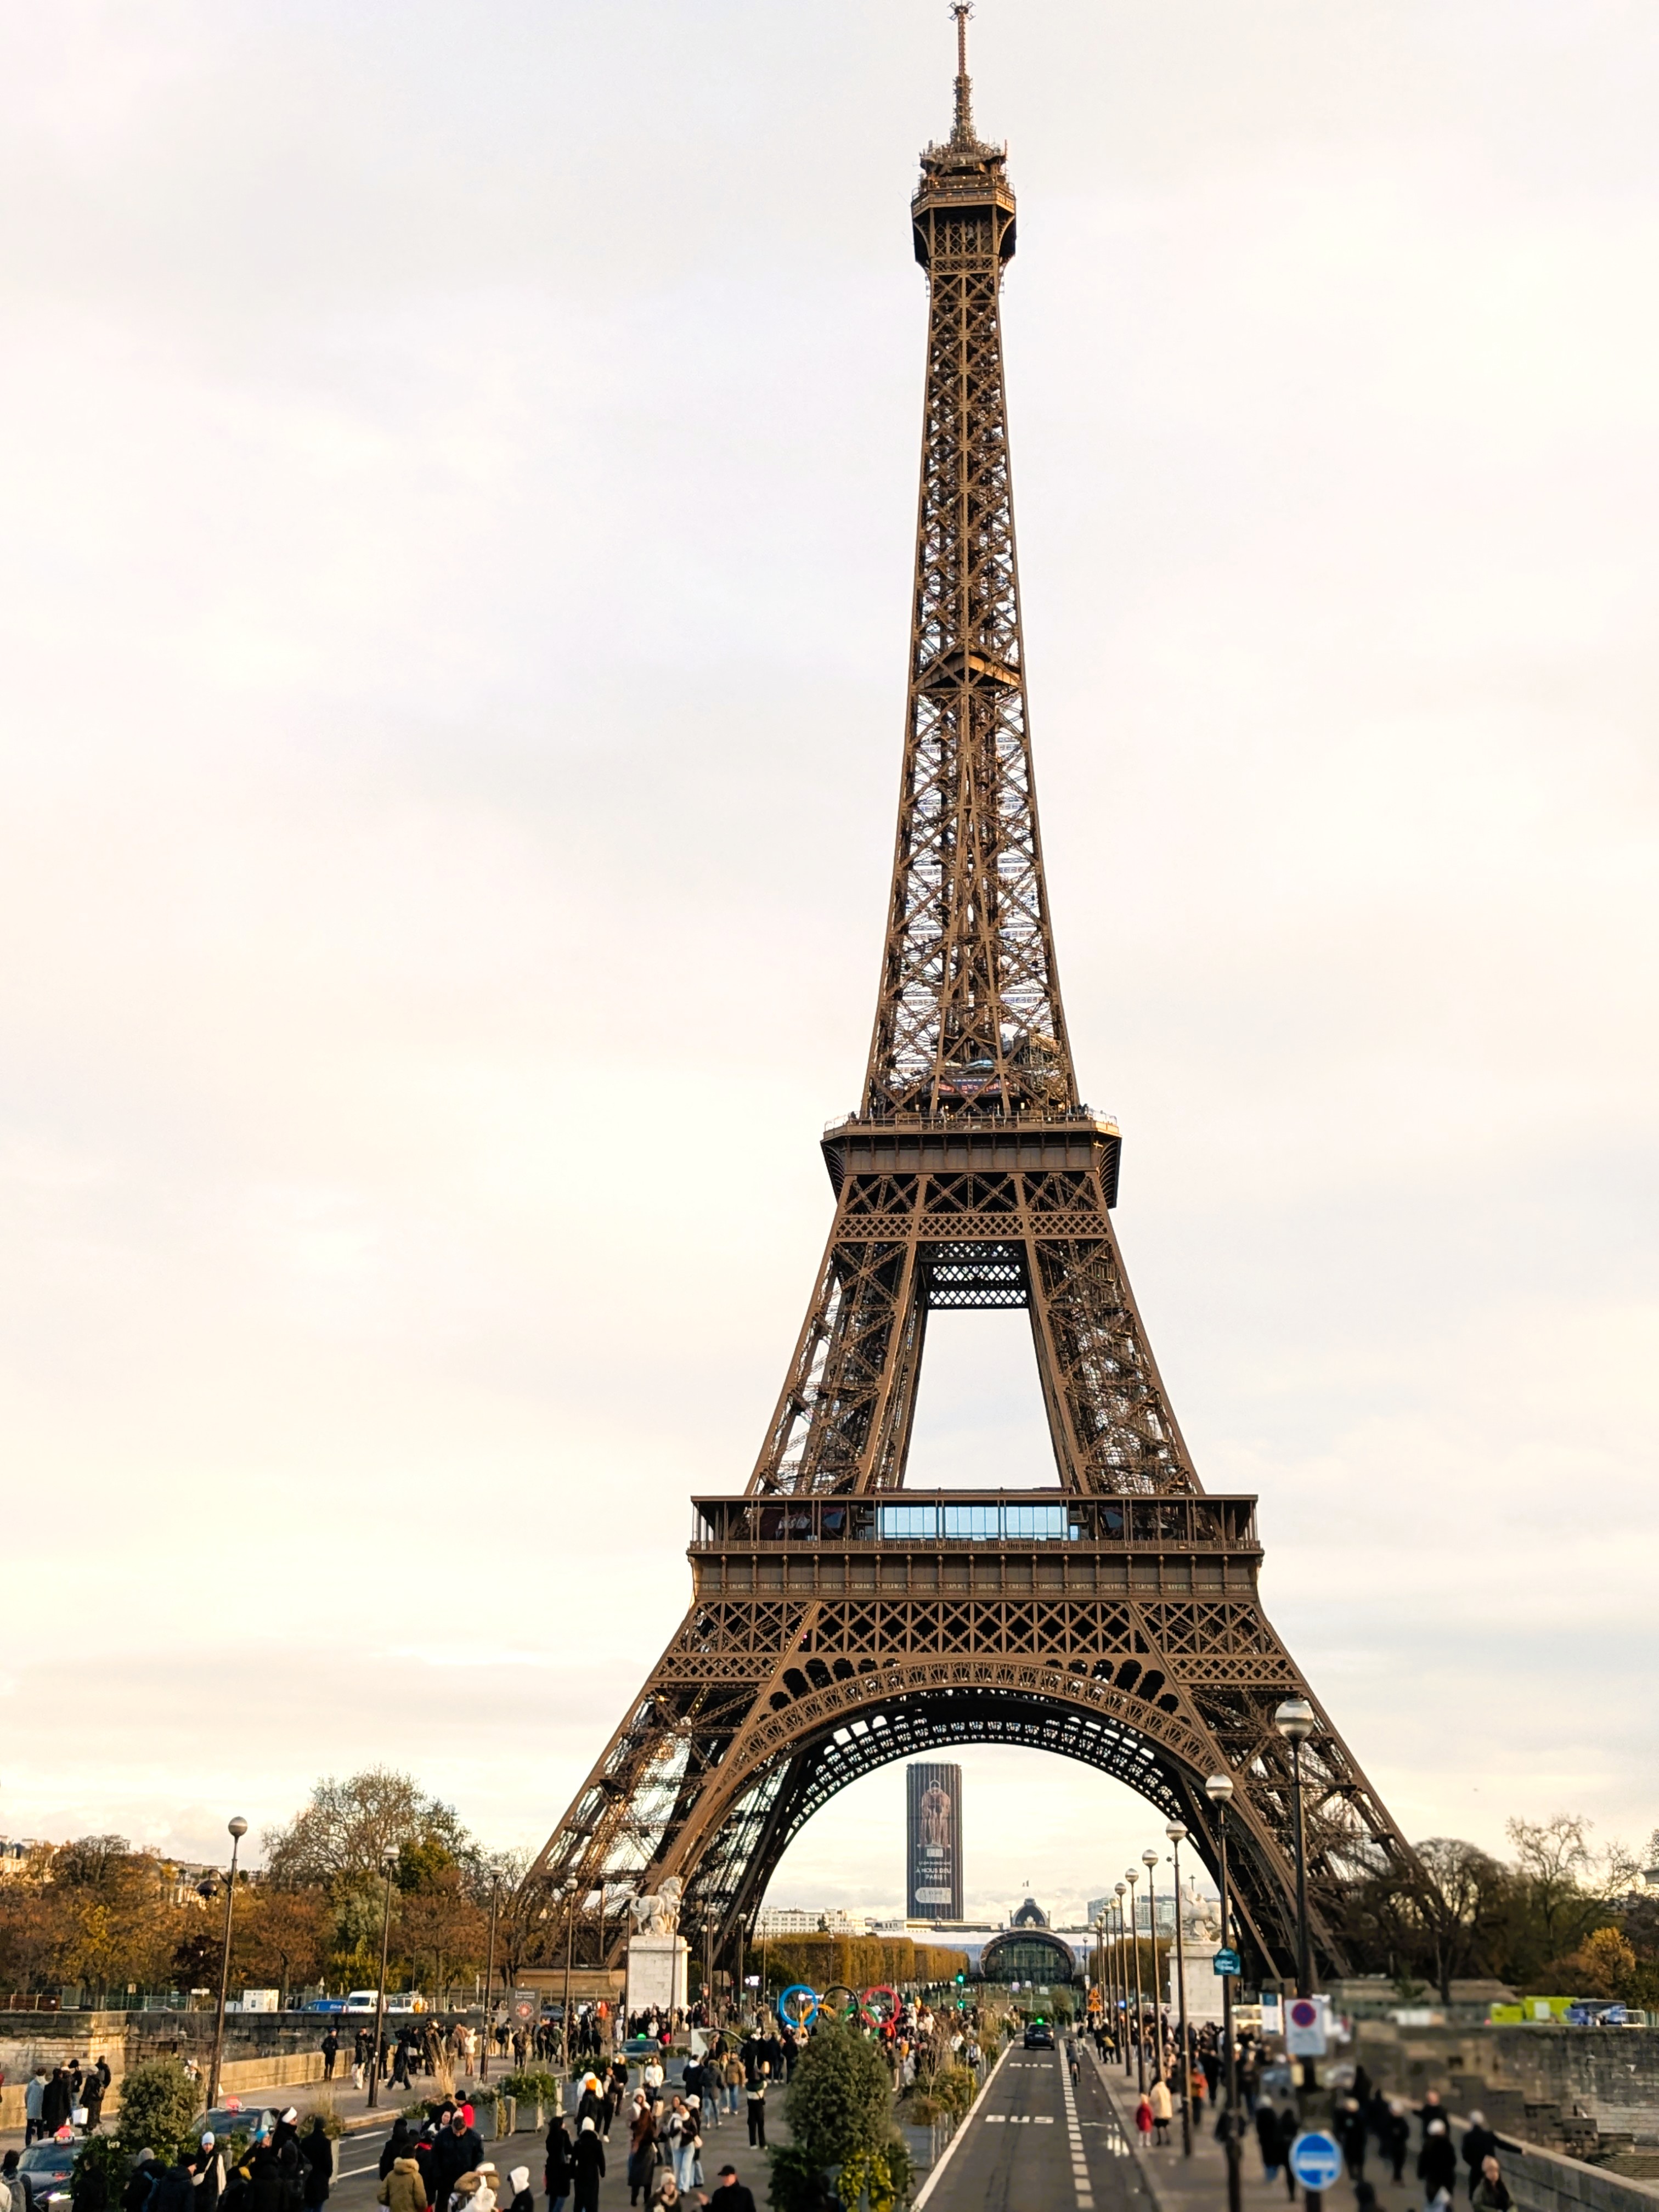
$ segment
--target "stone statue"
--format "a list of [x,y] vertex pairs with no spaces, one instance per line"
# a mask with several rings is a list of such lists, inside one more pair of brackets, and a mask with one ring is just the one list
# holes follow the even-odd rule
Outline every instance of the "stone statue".
[[631,1899],[629,1908],[635,1923],[635,1933],[671,1936],[677,1933],[684,1884],[678,1877],[670,1876],[663,1882],[658,1893]]

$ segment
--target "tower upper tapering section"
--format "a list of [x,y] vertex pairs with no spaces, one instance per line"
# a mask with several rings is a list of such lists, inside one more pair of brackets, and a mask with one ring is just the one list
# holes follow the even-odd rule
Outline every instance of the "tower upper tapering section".
[[925,149],[911,209],[915,251],[929,282],[928,338],[905,752],[880,992],[861,1111],[867,1117],[1075,1112],[1079,1101],[1060,1001],[1037,823],[1021,629],[1000,314],[1001,271],[1014,251],[1016,202],[1006,176],[1006,149],[980,140],[973,125],[963,5],[956,8],[959,47],[952,134]]

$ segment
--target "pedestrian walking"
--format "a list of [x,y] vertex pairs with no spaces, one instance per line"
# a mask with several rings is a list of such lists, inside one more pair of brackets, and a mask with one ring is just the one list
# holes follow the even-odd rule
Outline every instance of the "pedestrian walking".
[[746,2112],[749,2144],[750,2148],[766,2148],[766,2101],[770,2070],[769,2064],[763,2060],[758,2075],[747,2085]]
[[324,2080],[330,2082],[333,2080],[339,2049],[339,2038],[337,2031],[331,2026],[322,2039],[321,2047],[324,2062]]
[[[199,2154],[195,2161],[194,2196],[195,2212],[216,2212],[224,2190],[226,2179],[223,2157],[217,2146],[214,2132],[204,2132],[199,2140]],[[88,2078],[96,2081],[95,2074]]]
[[1173,2111],[1173,2102],[1167,2080],[1161,2075],[1153,2083],[1149,2094],[1156,2142],[1159,2146],[1167,2145],[1169,2128]]
[[629,2127],[629,2148],[626,2170],[630,2206],[638,2207],[643,2192],[650,2191],[657,2158],[657,2131],[653,2109],[641,2093],[637,2094]]
[[737,2115],[738,2103],[738,2094],[745,2081],[745,2069],[740,2052],[733,2048],[725,2057],[722,2069],[726,2113],[733,2118]]
[[1396,2185],[1403,2181],[1404,2166],[1409,2148],[1410,2125],[1405,2105],[1398,2099],[1389,2102],[1386,2118],[1382,2127],[1382,2148],[1390,2163],[1393,2179]]
[[1496,2155],[1498,2146],[1497,2136],[1487,2125],[1483,2113],[1476,2110],[1470,2114],[1470,2124],[1463,2136],[1460,2148],[1462,2159],[1468,2170],[1468,2192],[1473,2203],[1486,2159]]
[[1297,2185],[1290,2160],[1291,2148],[1301,2131],[1301,2124],[1297,2106],[1293,2101],[1287,2101],[1283,2107],[1273,2111],[1273,2118],[1276,2138],[1276,2163],[1282,2171],[1288,2200],[1295,2201]]
[[592,2118],[582,2121],[573,2155],[574,2183],[574,2212],[599,2212],[599,2183],[606,2170],[604,2145]]
[[313,2121],[312,2130],[301,2148],[305,2171],[302,2183],[304,2203],[307,2212],[319,2212],[329,2196],[334,2168],[333,2154],[324,2118],[319,2115]]
[[735,2167],[728,2163],[720,2168],[711,2201],[714,2212],[757,2212],[753,2194],[738,2179]]
[[1370,2133],[1364,2114],[1356,2100],[1351,2097],[1343,2100],[1336,2116],[1336,2131],[1344,2157],[1346,2169],[1350,2180],[1357,2182],[1363,2179],[1365,2156]]
[[562,2212],[571,2191],[573,2180],[572,2145],[563,2117],[556,2114],[549,2125],[545,2140],[544,2186],[549,2201],[549,2212]]
[[388,2212],[428,2212],[428,2197],[417,2160],[405,2152],[394,2158],[381,2180],[376,2200]]
[[1480,2174],[1476,2179],[1473,2200],[1477,2212],[1512,2212],[1513,2200],[1502,2178],[1499,2162],[1495,2154],[1488,2154],[1483,2160]]
[[1451,2204],[1455,2194],[1457,2163],[1456,2155],[1443,2118],[1433,2118],[1428,2121],[1424,2142],[1417,2161],[1417,2175],[1422,2184],[1424,2212],[1441,2212]]

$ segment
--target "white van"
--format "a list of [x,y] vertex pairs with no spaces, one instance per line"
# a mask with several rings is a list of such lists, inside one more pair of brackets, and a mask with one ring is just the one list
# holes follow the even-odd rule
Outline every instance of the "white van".
[[[387,2015],[423,2013],[428,2009],[428,2002],[420,1992],[408,1990],[386,1993],[385,2009]],[[374,2014],[377,2005],[377,1991],[371,1990],[348,1992],[342,2009],[347,2014]]]

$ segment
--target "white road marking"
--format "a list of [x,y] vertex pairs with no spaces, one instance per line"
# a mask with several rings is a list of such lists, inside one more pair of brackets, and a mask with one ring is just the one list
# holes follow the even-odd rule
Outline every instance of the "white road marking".
[[1069,2064],[1060,2068],[1061,2087],[1072,2159],[1074,2186],[1079,2212],[1093,2212],[1094,2200],[1083,2148]]

